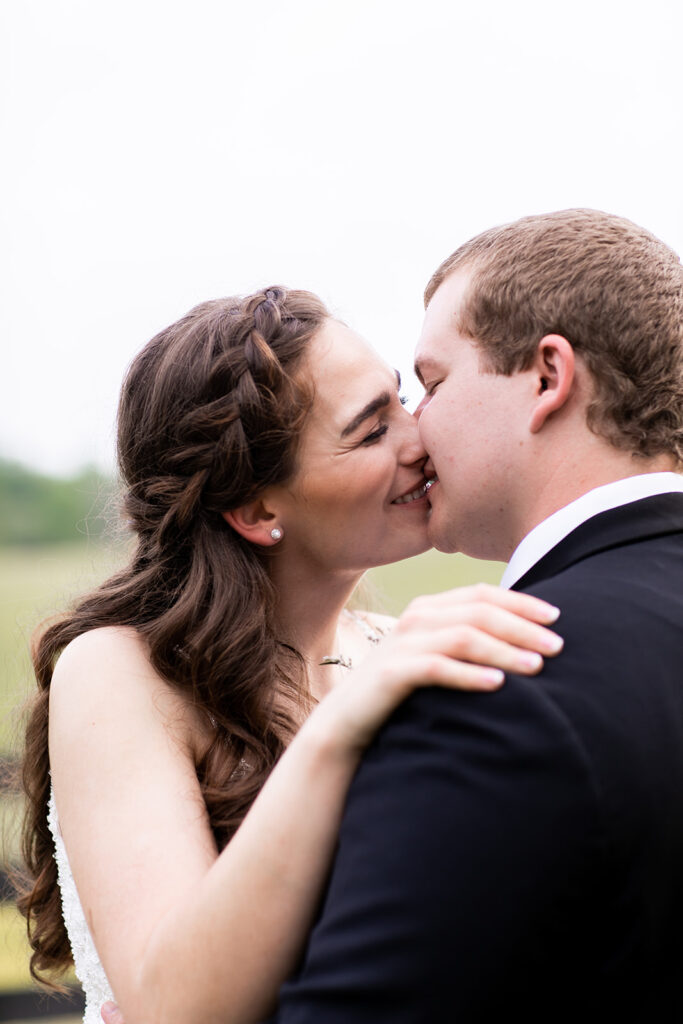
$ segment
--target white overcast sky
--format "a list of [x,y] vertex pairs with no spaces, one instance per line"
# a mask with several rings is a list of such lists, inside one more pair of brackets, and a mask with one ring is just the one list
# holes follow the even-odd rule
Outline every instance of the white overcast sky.
[[421,293],[432,270],[459,243],[484,228],[522,215],[572,206],[591,206],[622,214],[647,226],[679,251],[683,251],[683,3],[679,0],[574,0],[572,4],[543,0],[243,0],[0,0],[1,131],[0,295],[0,453],[50,472],[68,472],[88,461],[111,465],[116,394],[127,362],[150,336],[201,300],[278,283],[315,290],[405,374],[422,318]]

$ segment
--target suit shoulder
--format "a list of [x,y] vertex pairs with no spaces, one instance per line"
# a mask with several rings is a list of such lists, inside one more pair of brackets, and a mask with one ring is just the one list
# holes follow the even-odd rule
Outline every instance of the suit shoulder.
[[679,584],[683,570],[683,538],[675,535],[619,545],[590,553],[562,569],[527,586],[520,587],[521,591],[553,601],[561,607],[589,607],[606,615],[605,598],[623,603],[650,606],[658,594],[664,602],[670,599],[683,602],[683,593]]

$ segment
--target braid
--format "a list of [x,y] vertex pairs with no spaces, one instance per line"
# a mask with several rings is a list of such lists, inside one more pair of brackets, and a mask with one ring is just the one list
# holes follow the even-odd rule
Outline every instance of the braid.
[[254,325],[245,342],[244,353],[248,369],[254,381],[272,389],[282,375],[282,369],[274,347],[281,336],[283,327],[282,312],[279,303],[284,295],[281,289],[267,289],[263,298],[254,297],[248,305],[247,310],[252,317]]
[[233,531],[221,514],[251,501],[268,486],[287,480],[293,471],[297,441],[313,396],[301,368],[309,342],[330,314],[313,294],[276,287],[246,297],[205,302],[151,340],[132,363],[123,386],[118,421],[118,461],[125,487],[124,510],[138,541],[130,565],[88,596],[36,640],[33,660],[40,688],[29,720],[24,766],[27,807],[24,829],[24,854],[33,881],[17,902],[27,917],[34,975],[67,966],[70,956],[45,821],[49,784],[47,725],[49,691],[54,663],[63,647],[82,632],[105,625],[130,625],[145,639],[154,669],[204,713],[213,733],[195,768],[219,849],[231,838],[298,725],[295,712],[308,702],[302,658],[275,633],[275,597],[265,555]]

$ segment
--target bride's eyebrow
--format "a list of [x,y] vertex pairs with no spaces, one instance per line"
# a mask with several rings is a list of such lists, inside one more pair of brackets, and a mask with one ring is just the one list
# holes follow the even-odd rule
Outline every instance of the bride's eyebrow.
[[[370,402],[354,416],[350,422],[344,427],[341,433],[342,438],[346,437],[351,434],[367,419],[371,417],[381,409],[389,405],[393,396],[389,391],[384,391]],[[401,379],[399,372],[395,371],[397,380],[397,384],[400,389]]]
[[385,391],[367,404],[343,429],[341,433],[341,437],[345,437],[352,433],[367,419],[371,417],[381,409],[386,407],[391,401],[392,397],[390,393]]

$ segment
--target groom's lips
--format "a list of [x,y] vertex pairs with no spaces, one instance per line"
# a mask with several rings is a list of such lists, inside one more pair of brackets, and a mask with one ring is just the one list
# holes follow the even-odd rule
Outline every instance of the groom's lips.
[[431,510],[431,502],[433,491],[434,486],[439,483],[438,477],[432,469],[430,478],[427,483],[426,492],[428,502]]

